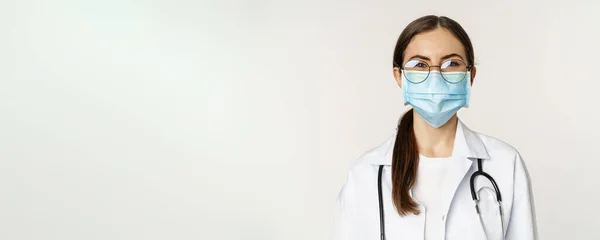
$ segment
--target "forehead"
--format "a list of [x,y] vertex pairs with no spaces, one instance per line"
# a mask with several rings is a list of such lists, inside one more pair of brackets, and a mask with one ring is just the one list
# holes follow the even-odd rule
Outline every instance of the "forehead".
[[436,62],[446,55],[454,53],[458,54],[466,60],[465,51],[464,47],[460,40],[452,34],[452,32],[442,27],[415,35],[405,50],[404,55],[404,62],[413,56],[418,55],[430,58],[432,62]]

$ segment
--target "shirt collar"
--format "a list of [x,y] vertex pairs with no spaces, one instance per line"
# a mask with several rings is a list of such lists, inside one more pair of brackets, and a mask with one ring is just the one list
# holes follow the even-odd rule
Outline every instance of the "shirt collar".
[[[482,141],[479,137],[477,133],[471,130],[459,119],[458,122],[455,137],[452,158],[467,158],[472,160],[479,159],[489,159],[489,156]],[[374,165],[391,165],[394,146],[397,133],[394,133],[388,140],[365,155],[367,162]]]

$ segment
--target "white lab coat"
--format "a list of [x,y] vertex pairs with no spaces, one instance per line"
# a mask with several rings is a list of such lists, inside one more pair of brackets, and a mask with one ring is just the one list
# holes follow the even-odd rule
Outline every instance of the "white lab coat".
[[[441,200],[445,214],[439,217],[439,221],[445,221],[445,240],[482,240],[486,239],[472,200],[469,182],[471,174],[477,169],[476,158],[481,158],[483,170],[494,178],[501,192],[504,216],[505,236],[506,240],[528,240],[537,239],[536,234],[530,185],[524,163],[516,149],[499,140],[470,130],[459,120],[453,149],[452,160],[457,162],[460,170],[449,172],[445,178]],[[421,214],[417,215],[400,216],[394,207],[391,197],[391,170],[392,154],[395,138],[395,134],[381,145],[366,152],[351,169],[338,197],[338,206],[336,215],[335,240],[373,240],[380,239],[380,234],[377,177],[379,165],[384,165],[382,186],[385,218],[386,240],[424,240],[425,207],[420,204]],[[490,232],[496,231],[501,240],[499,216],[495,213],[482,215],[487,228],[491,228]],[[491,183],[482,177],[477,177],[475,185],[477,190],[484,186],[491,187]]]

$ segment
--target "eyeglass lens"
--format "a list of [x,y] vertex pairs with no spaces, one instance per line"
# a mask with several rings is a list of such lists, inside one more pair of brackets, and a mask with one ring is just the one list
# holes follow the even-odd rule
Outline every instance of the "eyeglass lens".
[[442,77],[448,82],[453,83],[457,83],[463,80],[468,72],[468,68],[466,64],[462,61],[457,59],[452,59],[446,60],[439,66],[431,66],[426,62],[422,60],[416,59],[411,59],[405,64],[403,69],[406,77],[408,81],[415,83],[419,83],[424,81],[429,76],[431,67],[439,67]]

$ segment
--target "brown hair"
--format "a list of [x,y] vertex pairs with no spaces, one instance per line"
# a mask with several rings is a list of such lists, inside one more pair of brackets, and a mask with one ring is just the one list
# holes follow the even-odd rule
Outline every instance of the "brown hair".
[[[414,111],[412,108],[402,116],[398,125],[397,134],[393,151],[392,164],[392,197],[395,206],[400,215],[419,214],[419,210],[416,203],[411,197],[409,193],[415,182],[416,178],[419,159],[418,147],[415,136],[413,126],[413,119]],[[463,28],[456,22],[448,17],[428,15],[417,19],[407,25],[398,38],[393,57],[393,67],[397,67],[401,68],[404,60],[404,52],[412,38],[416,35],[421,33],[439,28],[445,28],[455,35],[461,42],[464,46],[468,64],[474,64],[474,56],[473,47],[467,34]]]

